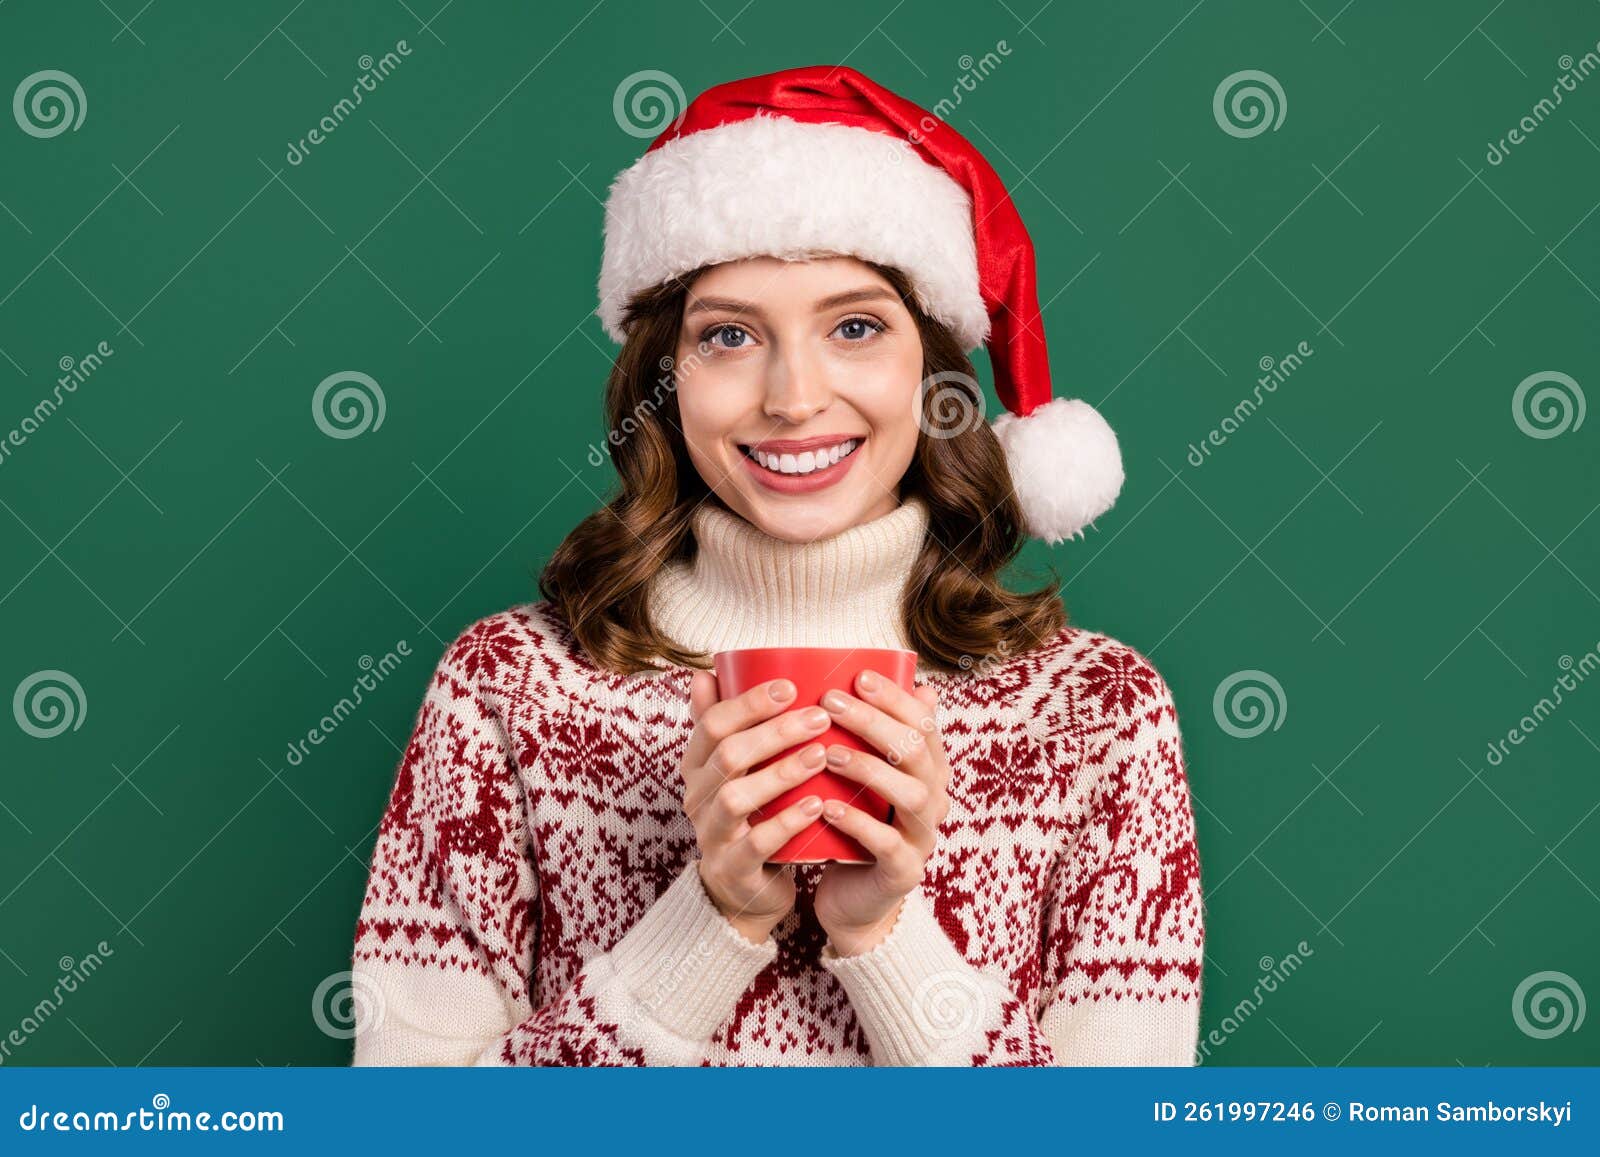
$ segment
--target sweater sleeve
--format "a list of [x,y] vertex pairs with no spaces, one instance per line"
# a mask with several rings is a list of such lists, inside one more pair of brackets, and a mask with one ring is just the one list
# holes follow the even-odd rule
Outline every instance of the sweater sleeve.
[[1097,778],[1091,814],[1072,845],[1051,869],[1043,911],[1040,990],[1032,1004],[1021,1001],[1004,977],[977,968],[958,952],[920,886],[912,890],[890,934],[870,952],[843,958],[826,945],[819,960],[846,989],[876,1065],[1192,1065],[1198,1030],[1202,906],[1192,816],[1176,715],[1168,687],[1144,660],[1134,657],[1143,691],[1085,754],[1085,770]]
[[357,928],[351,982],[355,1018],[355,1065],[682,1065],[699,1063],[707,1043],[760,970],[777,955],[775,942],[750,942],[723,917],[705,891],[693,858],[615,944],[587,959],[568,987],[534,1005],[533,970],[539,947],[541,910],[539,869],[531,852],[526,802],[500,718],[471,673],[481,670],[470,627],[446,652],[433,675],[382,819]]
[[1053,1064],[1052,1048],[1033,1015],[1003,977],[975,967],[959,952],[938,919],[920,884],[910,892],[890,933],[873,950],[843,958],[827,943],[819,956],[820,965],[836,977],[848,995],[876,1066],[1008,1066]]
[[1061,1065],[1189,1066],[1195,1063],[1199,1027],[1204,926],[1198,852],[1185,759],[1171,689],[1144,657],[1128,650],[1117,685],[1120,710],[1109,712],[1109,724],[1086,735],[1085,766],[1097,772],[1096,789],[1081,827],[1052,871],[1044,924],[1040,1022]]

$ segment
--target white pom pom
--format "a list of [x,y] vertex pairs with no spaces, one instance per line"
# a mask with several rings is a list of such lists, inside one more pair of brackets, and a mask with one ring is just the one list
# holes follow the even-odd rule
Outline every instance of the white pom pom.
[[1113,506],[1125,478],[1116,434],[1092,406],[1079,399],[1055,398],[1021,418],[1008,412],[995,419],[991,425],[1005,452],[1029,534],[1052,543],[1082,534],[1083,529]]

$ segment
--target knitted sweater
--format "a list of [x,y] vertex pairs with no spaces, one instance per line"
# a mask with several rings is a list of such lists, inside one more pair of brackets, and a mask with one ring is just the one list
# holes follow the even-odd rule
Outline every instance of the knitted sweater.
[[[430,681],[380,826],[354,943],[355,1063],[405,1065],[1192,1065],[1199,1017],[1203,930],[1198,858],[1178,721],[1167,684],[1139,653],[1107,636],[1068,627],[1021,654],[978,661],[965,673],[918,672],[941,692],[937,719],[951,766],[950,808],[925,871],[887,936],[870,952],[839,957],[810,908],[822,864],[796,867],[797,906],[761,944],[748,940],[721,915],[699,880],[695,834],[682,806],[681,756],[691,730],[688,668],[618,675],[593,666],[548,604],[534,601],[472,622],[445,650]],[[695,557],[659,571],[649,589],[653,619],[680,644],[703,651],[760,644],[905,646],[898,596],[927,530],[927,509],[915,498],[885,516],[813,544],[782,543],[710,501],[694,512]]]

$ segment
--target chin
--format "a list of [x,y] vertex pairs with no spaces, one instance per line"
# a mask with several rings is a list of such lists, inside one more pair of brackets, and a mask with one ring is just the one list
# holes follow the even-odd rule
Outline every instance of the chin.
[[830,537],[844,531],[860,521],[857,512],[858,503],[845,504],[832,497],[797,496],[790,498],[777,498],[763,495],[756,498],[745,517],[766,534],[780,540],[795,543],[804,543]]

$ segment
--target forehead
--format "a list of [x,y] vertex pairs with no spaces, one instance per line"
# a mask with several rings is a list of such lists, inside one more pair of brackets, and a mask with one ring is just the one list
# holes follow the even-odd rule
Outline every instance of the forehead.
[[750,300],[822,296],[835,291],[872,286],[892,290],[892,285],[868,264],[851,256],[827,254],[789,260],[767,256],[755,257],[714,265],[697,278],[690,290],[690,298],[713,296],[737,296]]

